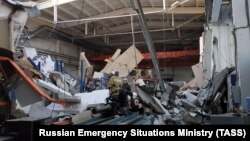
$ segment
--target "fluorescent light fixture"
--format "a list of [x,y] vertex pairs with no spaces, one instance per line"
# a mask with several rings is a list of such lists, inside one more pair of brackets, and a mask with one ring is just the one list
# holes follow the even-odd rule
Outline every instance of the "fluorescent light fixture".
[[179,3],[179,1],[174,2],[172,5],[171,3],[171,7],[174,7],[178,5]]

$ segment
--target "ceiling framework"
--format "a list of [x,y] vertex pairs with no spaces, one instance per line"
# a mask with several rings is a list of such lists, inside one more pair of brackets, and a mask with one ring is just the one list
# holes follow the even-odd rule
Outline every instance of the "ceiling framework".
[[[72,35],[78,40],[84,39],[90,42],[95,43],[104,47],[121,48],[125,48],[133,44],[132,38],[132,34],[135,35],[135,44],[141,47],[145,46],[144,39],[141,31],[136,13],[131,6],[130,0],[47,0],[40,3],[37,7],[42,13],[38,18],[48,25],[55,25],[60,30],[69,33],[68,30],[73,30]],[[189,46],[198,46],[198,41],[203,29],[203,24],[205,20],[204,15],[205,10],[204,7],[204,0],[141,0],[141,2],[149,30],[153,37],[153,41],[158,47],[168,47],[172,45],[179,48]],[[131,18],[133,21],[134,32],[133,34],[131,29]]]

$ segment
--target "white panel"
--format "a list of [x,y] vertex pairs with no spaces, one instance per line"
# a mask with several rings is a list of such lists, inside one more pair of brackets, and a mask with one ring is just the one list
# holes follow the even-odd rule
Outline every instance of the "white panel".
[[[236,31],[237,47],[238,48],[237,50],[238,66],[239,66],[240,78],[250,78],[249,71],[250,73],[250,56],[249,58],[250,46],[249,48],[250,43],[249,36],[250,38],[249,29],[247,28],[243,29],[239,29]],[[246,76],[248,77],[245,77]]]
[[36,83],[40,86],[47,89],[52,92],[53,92],[59,96],[60,97],[72,97],[72,95],[68,92],[64,90],[49,82],[45,82],[45,81],[39,79]]
[[247,28],[243,29],[239,29],[236,31],[237,47],[237,61],[238,67],[237,67],[239,75],[239,80],[241,88],[241,102],[244,110],[245,108],[246,110],[246,97],[249,96],[250,88],[249,86],[250,82],[250,74],[249,76],[250,68],[250,59],[249,55],[250,49],[249,44],[250,46],[250,41],[249,37],[250,37],[249,29]]
[[192,69],[195,76],[195,78],[200,89],[201,87],[202,89],[203,75],[203,71],[202,64],[200,63],[197,64],[192,66]]
[[60,5],[75,1],[77,0],[55,0],[57,1],[53,0],[47,0],[43,2],[37,4],[36,7],[40,10],[49,8],[54,6],[55,5]]
[[249,86],[250,82],[250,74],[249,76],[250,68],[250,59],[249,55],[250,49],[249,44],[250,46],[250,35],[247,18],[247,13],[245,5],[245,0],[234,0],[232,1],[233,7],[233,19],[235,28],[237,28],[235,32],[236,37],[237,51],[237,66],[239,81],[241,92],[241,105],[243,108],[243,110],[246,110],[247,106],[246,101],[246,97],[249,96],[250,88]]
[[245,12],[246,12],[245,0],[232,0],[233,16],[233,20],[235,28],[244,27],[248,26],[247,16]]
[[10,46],[12,47],[10,47],[13,52],[15,52],[15,49],[21,35],[24,27],[28,18],[28,13],[22,10],[17,10],[11,17],[11,21],[9,27],[10,25]]
[[212,29],[214,37],[218,39],[217,42],[217,44],[215,44],[213,49],[215,66],[216,66],[215,71],[215,72],[219,72],[226,68],[227,67],[231,67],[235,66],[235,49],[233,33],[232,34],[233,28],[232,23],[231,21],[226,23],[220,24],[211,24],[210,27]]
[[221,8],[222,0],[216,0],[214,1],[213,2],[212,17],[211,21],[214,22],[218,22],[219,17]]
[[33,90],[29,84],[27,84],[27,82],[21,79],[22,80],[19,80],[15,87],[15,90],[16,98],[22,108],[23,107],[37,102],[42,101],[42,100],[41,96],[38,95],[36,91]]
[[133,45],[132,45],[113,62],[109,62],[103,69],[101,72],[106,73],[111,73],[113,71],[119,71],[120,76],[123,77],[127,77],[128,73],[134,69],[137,65],[138,64],[142,61],[143,57],[139,50]]
[[212,69],[213,63],[212,65],[213,57],[212,59],[213,45],[213,35],[212,30],[207,30],[205,34],[205,38],[204,51],[203,68],[203,87],[207,86],[207,85],[209,81],[209,79],[210,81],[212,77],[212,73],[213,67]]
[[204,42],[204,32],[201,37],[199,39],[199,43],[200,57],[199,62],[201,63],[203,58],[203,54]]
[[27,48],[29,47],[25,48],[22,49],[24,54],[24,57],[28,58],[29,56],[32,60],[36,55],[37,57],[37,52],[35,48]]

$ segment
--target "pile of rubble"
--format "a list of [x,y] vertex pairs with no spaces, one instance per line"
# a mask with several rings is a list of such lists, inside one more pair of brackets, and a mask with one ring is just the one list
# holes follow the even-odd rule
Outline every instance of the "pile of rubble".
[[[202,71],[198,71],[197,68],[201,64],[197,64],[192,67],[195,75],[195,78],[188,83],[176,84],[173,82],[168,85],[172,87],[172,91],[169,94],[169,100],[164,100],[164,94],[157,97],[152,96],[148,97],[149,99],[144,99],[145,103],[158,114],[155,117],[155,124],[179,124],[183,125],[190,124],[237,124],[244,123],[245,120],[247,120],[244,113],[237,106],[237,99],[235,93],[231,93],[230,89],[234,90],[234,86],[232,86],[235,82],[236,78],[234,81],[235,73],[234,68],[226,68],[220,72],[214,75],[212,81],[203,86],[202,79],[201,75]],[[148,96],[145,93],[141,96],[142,92],[138,92],[142,98]],[[236,100],[232,101],[233,97]]]
[[[136,66],[143,58],[139,51],[132,45],[130,48],[120,55],[121,50],[116,51],[112,58],[106,59],[107,64],[101,72],[95,72],[92,77],[93,67],[88,61],[84,53],[80,53],[79,70],[79,79],[71,75],[64,70],[63,62],[59,60],[53,60],[51,56],[47,55],[38,55],[34,48],[23,48],[22,52],[16,60],[19,65],[29,77],[33,79],[35,85],[37,85],[49,96],[56,100],[56,101],[45,99],[37,94],[23,79],[19,80],[14,88],[16,97],[17,109],[13,114],[14,116],[18,117],[27,116],[33,118],[51,118],[60,117],[64,115],[75,116],[83,113],[90,107],[94,107],[106,104],[106,98],[109,97],[109,91],[107,88],[107,83],[111,73],[114,71],[119,71],[122,77],[126,77],[130,71],[134,69]],[[137,56],[138,60],[127,61],[131,56],[133,52]],[[20,111],[24,113],[20,116]],[[28,94],[29,96],[24,95],[24,93]],[[100,83],[93,83],[98,82]]]
[[[21,66],[29,77],[33,78],[34,82],[47,94],[58,101],[48,100],[38,95],[21,79],[19,79],[14,89],[16,90],[17,108],[27,114],[18,117],[26,116],[39,119],[54,119],[47,124],[55,123],[60,124],[65,121],[65,117],[70,117],[71,121],[64,124],[75,124],[84,122],[94,117],[99,118],[101,114],[93,114],[90,110],[91,108],[102,107],[101,109],[105,109],[105,105],[109,96],[109,91],[107,85],[110,75],[114,71],[119,71],[122,78],[127,78],[135,98],[139,97],[140,101],[143,105],[145,119],[150,119],[150,123],[155,125],[174,124],[210,124],[216,115],[230,113],[234,106],[233,102],[230,99],[232,96],[228,88],[233,87],[230,78],[235,75],[234,69],[227,68],[220,72],[214,75],[212,81],[203,82],[201,64],[197,64],[192,67],[195,77],[193,80],[187,83],[183,82],[170,82],[165,84],[167,88],[167,92],[162,92],[158,86],[157,90],[151,89],[144,83],[142,79],[137,79],[139,83],[138,85],[133,81],[134,77],[129,77],[129,73],[142,61],[143,57],[134,45],[121,54],[121,50],[117,50],[111,58],[105,60],[107,64],[102,71],[93,73],[93,67],[88,61],[84,53],[80,53],[79,72],[80,76],[78,80],[64,70],[62,61],[53,60],[50,56],[42,56],[37,54],[35,49],[27,48],[23,48],[23,57],[17,59],[18,64]],[[13,113],[17,117],[18,113]]]

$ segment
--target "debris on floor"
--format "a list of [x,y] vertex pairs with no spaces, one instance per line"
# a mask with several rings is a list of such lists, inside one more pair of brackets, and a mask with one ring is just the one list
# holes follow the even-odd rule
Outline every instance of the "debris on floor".
[[[23,115],[38,119],[45,118],[49,118],[53,119],[53,123],[58,125],[73,124],[109,124],[124,125],[128,124],[141,125],[160,125],[175,124],[179,125],[192,124],[202,124],[217,123],[224,116],[219,116],[228,113],[227,108],[228,91],[227,90],[229,83],[228,77],[234,69],[232,68],[227,68],[215,74],[209,84],[204,87],[202,80],[202,68],[200,63],[192,66],[195,78],[187,83],[185,81],[167,82],[168,92],[162,92],[157,84],[153,87],[149,86],[148,82],[145,83],[143,78],[136,75],[129,75],[128,72],[131,72],[143,58],[139,51],[134,46],[130,46],[125,52],[121,54],[121,50],[117,50],[112,57],[106,59],[107,65],[99,72],[93,72],[93,67],[88,61],[83,51],[80,55],[79,70],[79,77],[75,77],[63,70],[62,66],[55,66],[60,64],[50,56],[39,56],[34,49],[24,49],[25,55],[17,60],[18,64],[23,68],[29,77],[33,79],[32,84],[40,87],[43,92],[57,100],[53,100],[49,101],[36,94],[34,90],[29,88],[29,84],[25,82],[21,79],[17,81],[13,89],[19,92],[14,93],[18,102],[18,110],[23,111]],[[114,107],[110,101],[110,92],[108,86],[108,82],[114,71],[119,71],[121,77],[125,78],[131,88],[132,97],[128,96],[127,101],[127,107],[122,110],[118,115],[112,115],[112,111]],[[133,54],[135,48],[138,60],[131,60]],[[24,96],[18,93],[30,93]],[[237,88],[231,90],[236,93]],[[239,116],[244,113],[238,112]],[[63,104],[57,101],[64,101]]]

